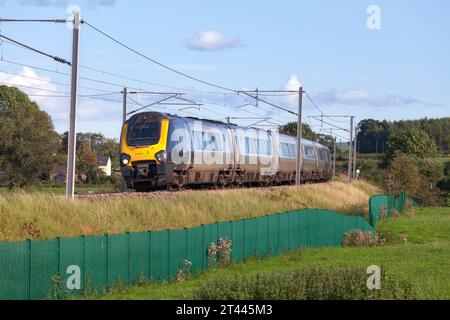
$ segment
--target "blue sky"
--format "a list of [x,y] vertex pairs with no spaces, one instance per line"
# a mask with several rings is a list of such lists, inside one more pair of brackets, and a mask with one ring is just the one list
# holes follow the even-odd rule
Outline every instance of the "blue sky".
[[[173,1],[103,0],[60,1],[50,0],[0,0],[0,16],[4,18],[67,18],[67,5],[76,3],[81,9],[82,18],[147,55],[172,67],[202,79],[231,88],[297,89],[299,80],[318,106],[327,114],[355,115],[358,120],[369,118],[392,120],[450,116],[450,1],[391,1],[365,0],[327,1]],[[167,110],[182,115],[191,115],[224,120],[225,116],[255,118],[259,119],[234,119],[237,124],[248,125],[261,119],[272,118],[260,123],[267,126],[294,120],[294,116],[261,103],[256,107],[235,108],[247,101],[235,94],[205,94],[196,91],[220,91],[169,72],[129,52],[84,25],[81,31],[80,64],[86,66],[158,84],[185,89],[185,97],[200,102],[213,102],[196,109],[179,110],[173,106],[160,106],[151,110]],[[68,92],[69,77],[0,61],[0,84],[17,84],[52,115],[56,129],[61,132],[67,129],[69,101],[66,97],[42,97],[42,95],[62,95]],[[47,52],[71,60],[71,31],[62,24],[1,23],[0,33]],[[120,134],[121,104],[103,100],[96,98],[79,98],[78,130],[100,132],[114,138]],[[2,59],[61,72],[70,72],[69,68],[59,65],[47,58],[6,43],[2,43]],[[80,67],[80,75],[94,80],[111,82],[148,90],[171,91],[176,90],[114,77]],[[120,91],[119,87],[80,79],[80,95]],[[369,15],[366,11],[370,4],[380,7],[381,30],[368,30],[366,23]],[[293,111],[296,107],[296,97],[264,97]],[[315,115],[319,112],[305,99],[304,115]],[[155,98],[141,95],[135,98],[140,104],[150,103]],[[308,119],[318,132],[330,127]],[[120,102],[121,95],[117,93],[101,97]]]

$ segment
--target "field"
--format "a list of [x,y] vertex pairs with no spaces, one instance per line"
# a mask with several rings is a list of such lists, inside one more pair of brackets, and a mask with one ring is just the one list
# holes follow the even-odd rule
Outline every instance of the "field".
[[85,235],[101,235],[105,233],[116,233],[171,229],[195,226],[220,221],[227,221],[305,208],[320,208],[340,211],[350,214],[364,215],[368,212],[368,197],[381,191],[362,180],[351,185],[338,181],[322,184],[303,185],[299,188],[289,187],[199,191],[187,191],[179,193],[166,192],[143,194],[128,194],[94,195],[69,201],[62,196],[36,192],[0,195],[0,241],[8,241],[29,239],[41,239]]
[[[425,208],[416,210],[416,216],[392,218],[378,225],[379,232],[388,239],[388,243],[381,247],[343,248],[329,248],[307,249],[263,260],[251,260],[244,263],[203,273],[182,282],[171,282],[163,284],[148,284],[131,288],[117,289],[104,296],[92,296],[88,298],[115,299],[192,299],[195,291],[208,280],[214,277],[227,275],[232,276],[272,272],[276,273],[310,267],[321,267],[325,269],[335,267],[359,267],[364,268],[373,264],[381,266],[397,279],[405,280],[412,284],[417,298],[432,299],[450,299],[450,225],[450,208]],[[408,238],[407,244],[400,244],[399,234],[406,234]]]

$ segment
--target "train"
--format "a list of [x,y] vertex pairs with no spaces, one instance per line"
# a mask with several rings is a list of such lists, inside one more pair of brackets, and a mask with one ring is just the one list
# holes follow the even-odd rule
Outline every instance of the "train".
[[[279,133],[278,130],[266,130],[250,127],[244,127],[229,123],[192,117],[182,117],[164,112],[139,112],[123,123],[120,140],[120,157],[121,173],[127,188],[142,192],[165,188],[172,190],[188,187],[202,187],[207,186],[215,188],[250,186],[269,186],[295,183],[296,177],[296,166],[297,146],[295,137]],[[329,149],[320,143],[305,139],[301,140],[302,153],[300,177],[302,183],[326,182],[332,179],[332,160]]]

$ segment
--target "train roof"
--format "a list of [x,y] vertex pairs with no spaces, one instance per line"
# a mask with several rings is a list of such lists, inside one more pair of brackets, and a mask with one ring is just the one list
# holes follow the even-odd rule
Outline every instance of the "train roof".
[[[167,119],[188,119],[193,120],[206,121],[209,123],[222,125],[230,127],[238,128],[249,129],[249,128],[239,126],[236,124],[231,123],[229,124],[223,121],[207,119],[189,116],[190,117],[184,117],[172,114],[162,112],[150,111],[145,112],[141,112],[136,114],[132,116],[129,120],[137,116],[147,114],[153,117],[158,120]],[[304,138],[302,138],[302,142],[307,144],[325,147],[318,142],[314,141]],[[280,139],[285,141],[290,140],[296,140],[296,137],[280,133]],[[251,127],[251,129],[257,130],[268,131],[272,130],[266,130],[258,128]]]

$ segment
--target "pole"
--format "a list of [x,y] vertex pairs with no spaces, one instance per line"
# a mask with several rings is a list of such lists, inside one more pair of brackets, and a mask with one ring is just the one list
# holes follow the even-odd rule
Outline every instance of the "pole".
[[353,159],[353,180],[356,180],[356,167],[357,149],[357,141],[358,127],[356,127],[355,130],[354,144]]
[[296,166],[296,186],[300,186],[301,182],[301,170],[302,148],[301,144],[302,136],[302,103],[303,87],[300,87],[299,90],[298,112],[297,127],[297,145]]
[[350,119],[350,133],[349,152],[348,173],[348,182],[351,183],[353,179],[352,178],[352,161],[353,157],[352,153],[353,149],[353,126],[354,116],[351,116]]
[[69,123],[68,146],[67,174],[66,193],[66,198],[74,199],[75,166],[76,138],[76,119],[77,97],[78,73],[79,44],[80,26],[80,13],[75,11],[74,10],[73,33],[72,60],[71,73],[71,92],[70,115]]
[[333,159],[333,179],[335,178],[336,170],[336,138],[334,138],[334,144]]
[[124,124],[126,122],[127,106],[127,87],[124,87],[123,90],[123,119],[122,123]]
[[[125,122],[126,122],[127,108],[127,87],[124,87],[123,90],[123,112],[122,127]],[[121,192],[126,192],[126,188],[127,188],[126,182],[122,174],[121,185]],[[119,149],[119,155],[121,151]]]
[[231,119],[232,118],[228,117],[225,119],[227,120],[227,124],[230,125],[231,121]]

